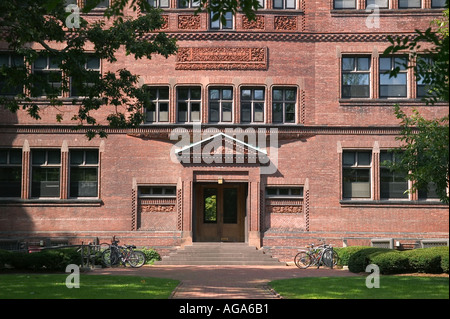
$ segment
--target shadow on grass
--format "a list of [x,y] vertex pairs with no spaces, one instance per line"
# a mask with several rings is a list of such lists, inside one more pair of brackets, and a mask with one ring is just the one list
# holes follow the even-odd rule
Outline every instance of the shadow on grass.
[[421,277],[399,276],[380,276],[380,288],[372,288],[370,289],[366,287],[366,276],[359,276],[357,277],[332,277],[310,278],[299,278],[282,280],[278,280],[270,282],[270,286],[284,298],[293,299],[449,299],[449,277]]
[[0,299],[168,299],[175,288],[180,282],[176,280],[157,278],[126,276],[80,275],[80,288],[67,288],[66,283],[67,275],[43,274],[22,274],[20,275],[0,275]]

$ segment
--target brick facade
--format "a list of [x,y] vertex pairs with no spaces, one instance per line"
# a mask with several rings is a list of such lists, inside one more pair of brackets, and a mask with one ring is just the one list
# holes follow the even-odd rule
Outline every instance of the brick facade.
[[[333,0],[297,0],[295,10],[273,8],[272,1],[267,1],[254,22],[239,14],[234,18],[232,30],[211,30],[208,14],[193,15],[193,9],[178,9],[174,0],[163,13],[167,22],[163,29],[178,40],[179,52],[167,59],[157,56],[149,60],[135,60],[122,52],[114,64],[102,63],[102,72],[124,68],[141,76],[142,84],[168,90],[168,122],[147,123],[136,129],[124,130],[107,129],[108,138],[87,140],[83,131],[73,131],[69,119],[73,107],[69,99],[57,112],[67,114],[59,125],[54,122],[55,110],[50,107],[42,109],[42,120],[37,122],[24,113],[13,114],[0,110],[0,150],[18,149],[22,152],[20,197],[10,198],[0,197],[0,240],[38,241],[49,238],[66,240],[72,243],[87,242],[97,237],[106,242],[115,234],[125,243],[154,247],[163,254],[176,247],[196,241],[197,185],[245,185],[245,241],[252,245],[270,250],[281,259],[291,260],[297,248],[322,239],[338,246],[368,244],[372,238],[393,238],[405,245],[429,238],[448,238],[448,207],[435,200],[423,200],[415,193],[404,199],[384,199],[380,197],[380,152],[397,147],[398,121],[393,113],[393,104],[398,103],[407,111],[417,108],[426,118],[448,114],[448,105],[427,106],[418,99],[414,75],[408,70],[405,97],[389,99],[379,97],[379,63],[389,35],[412,35],[415,29],[427,29],[431,19],[439,16],[440,10],[431,8],[431,0],[422,0],[421,9],[398,9],[398,0],[389,1],[391,9],[381,9],[379,29],[369,29],[365,23],[370,12],[365,12],[365,1],[357,0],[357,9],[333,10]],[[206,138],[200,134],[209,127],[223,133],[228,129],[260,130],[268,146],[270,129],[277,129],[276,171],[270,174],[262,173],[264,165],[251,159],[252,147],[228,139],[228,134],[220,137],[223,152],[216,153],[223,161],[209,163],[200,158],[197,162],[194,146],[189,150],[190,164],[174,160],[171,151],[177,140],[169,138],[176,128],[192,137],[186,145]],[[363,199],[345,198],[343,192],[343,153],[362,150],[370,153],[370,197]],[[59,197],[44,198],[33,196],[33,151],[55,149],[60,151]],[[97,196],[71,196],[72,152],[78,150],[98,150]],[[342,98],[342,57],[367,56],[370,60],[369,98]],[[224,95],[221,100],[222,122],[211,122],[212,112],[210,93],[216,88],[232,90],[230,120],[225,120]],[[193,88],[199,88],[201,128],[190,123],[180,123],[180,93],[183,88],[190,90],[188,101],[192,119],[196,116]],[[253,109],[252,122],[245,123],[246,89],[263,93],[262,123],[257,121],[259,114]],[[282,111],[285,123],[280,124],[272,106],[277,103],[296,104],[292,113]],[[299,195],[271,196],[267,188],[301,189]],[[295,100],[281,102],[276,94],[285,90],[295,91]],[[231,162],[226,162],[225,154],[233,154]],[[99,117],[108,115],[106,110],[98,113]],[[202,143],[199,150],[204,150],[208,143]],[[238,148],[244,160],[237,158]]]

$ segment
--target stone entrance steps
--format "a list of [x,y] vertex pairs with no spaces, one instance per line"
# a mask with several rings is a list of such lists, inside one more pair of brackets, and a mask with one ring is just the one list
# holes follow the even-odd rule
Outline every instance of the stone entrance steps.
[[155,265],[271,265],[275,266],[284,265],[276,259],[260,250],[259,250],[244,243],[193,243],[192,245],[181,248],[167,256],[164,256],[161,261],[155,262]]

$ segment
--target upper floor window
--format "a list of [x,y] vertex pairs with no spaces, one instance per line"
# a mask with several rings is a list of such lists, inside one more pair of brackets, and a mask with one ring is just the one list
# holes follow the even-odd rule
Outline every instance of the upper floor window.
[[[97,8],[108,8],[110,4],[110,0],[102,0],[94,7]],[[87,5],[93,2],[95,0],[85,0],[85,5]]]
[[431,0],[431,8],[444,8],[446,4],[446,0]]
[[280,198],[280,199],[285,198],[303,198],[303,187],[285,187],[287,186],[275,187],[269,186],[267,187],[266,188],[266,197],[269,198],[273,199]]
[[178,8],[196,8],[200,7],[201,1],[199,0],[178,0]]
[[389,164],[400,160],[400,154],[387,151],[380,151],[380,199],[395,199],[408,198],[408,185],[407,174],[403,172],[394,171],[389,168]]
[[83,197],[98,197],[98,174],[99,154],[98,150],[70,150],[70,188],[69,195],[74,198]]
[[370,57],[358,57],[342,57],[342,98],[365,98],[370,97]]
[[371,168],[371,158],[372,153],[369,151],[343,151],[343,198],[371,198],[371,184],[370,180]]
[[70,82],[70,96],[74,97],[81,96],[89,96],[89,87],[93,86],[96,78],[99,79],[101,70],[100,67],[100,59],[92,55],[88,55],[85,62],[83,66],[85,70],[90,71],[88,74],[84,75],[83,78],[78,80],[71,77]]
[[148,4],[152,7],[157,8],[169,8],[170,4],[170,0],[147,0]]
[[334,0],[334,9],[356,9],[356,0]]
[[398,7],[401,8],[421,8],[421,0],[398,0]]
[[2,68],[24,68],[24,57],[20,55],[7,53],[0,53],[0,95],[14,95],[14,96],[23,92],[23,87],[21,86],[13,85],[7,81],[8,77],[8,74],[3,75]]
[[247,88],[245,87],[241,89],[241,122],[264,122],[265,96],[265,88]]
[[296,0],[273,0],[273,8],[276,9],[296,9]]
[[149,94],[149,102],[146,108],[146,122],[150,123],[159,122],[169,122],[169,87],[146,87]]
[[232,87],[218,88],[213,87],[209,89],[209,122],[232,122],[233,106],[233,91]]
[[62,86],[62,71],[59,67],[60,60],[49,56],[45,56],[41,55],[35,61],[33,65],[33,71],[34,75],[38,78],[34,86],[33,95],[36,96],[61,96],[62,92],[61,88]]
[[277,87],[273,89],[273,94],[272,98],[273,102],[272,107],[272,121],[275,123],[295,123],[296,97],[296,88],[287,88]]
[[45,197],[60,197],[60,178],[61,158],[61,154],[60,150],[32,150],[31,155],[32,169],[31,176],[32,180],[31,191],[31,196],[36,198]]
[[138,189],[138,194],[140,198],[151,197],[175,197],[176,195],[176,186],[140,186]]
[[[381,98],[394,97],[407,97],[407,58],[399,56],[394,56],[390,57],[381,57],[379,61],[380,89],[379,94]],[[399,68],[399,73],[394,77],[389,76],[391,75],[388,73],[396,68]]]
[[178,122],[199,122],[201,119],[201,87],[177,87],[177,102],[178,118]]
[[370,5],[375,6],[381,9],[385,9],[389,8],[389,0],[366,0],[366,8],[369,8]]
[[0,197],[21,197],[22,165],[22,149],[0,149]]
[[218,17],[217,17],[215,13],[211,12],[210,15],[210,25],[211,29],[219,29],[224,30],[229,29],[233,29],[233,20],[234,20],[232,12],[227,12],[222,15]]

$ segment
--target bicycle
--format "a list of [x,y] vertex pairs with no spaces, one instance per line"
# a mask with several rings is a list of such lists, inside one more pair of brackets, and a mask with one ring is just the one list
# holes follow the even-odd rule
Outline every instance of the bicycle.
[[102,261],[106,267],[111,267],[116,265],[123,264],[125,267],[127,263],[134,268],[140,268],[145,264],[146,258],[144,253],[140,251],[134,250],[137,247],[133,245],[128,245],[122,246],[118,245],[119,241],[115,239],[117,238],[114,235],[111,246],[102,252]]
[[339,258],[337,254],[333,249],[331,245],[327,245],[325,244],[317,246],[313,244],[306,248],[309,250],[303,250],[298,253],[294,258],[294,262],[297,267],[301,269],[306,269],[312,265],[316,265],[318,269],[322,265],[332,268],[333,266],[337,265]]

